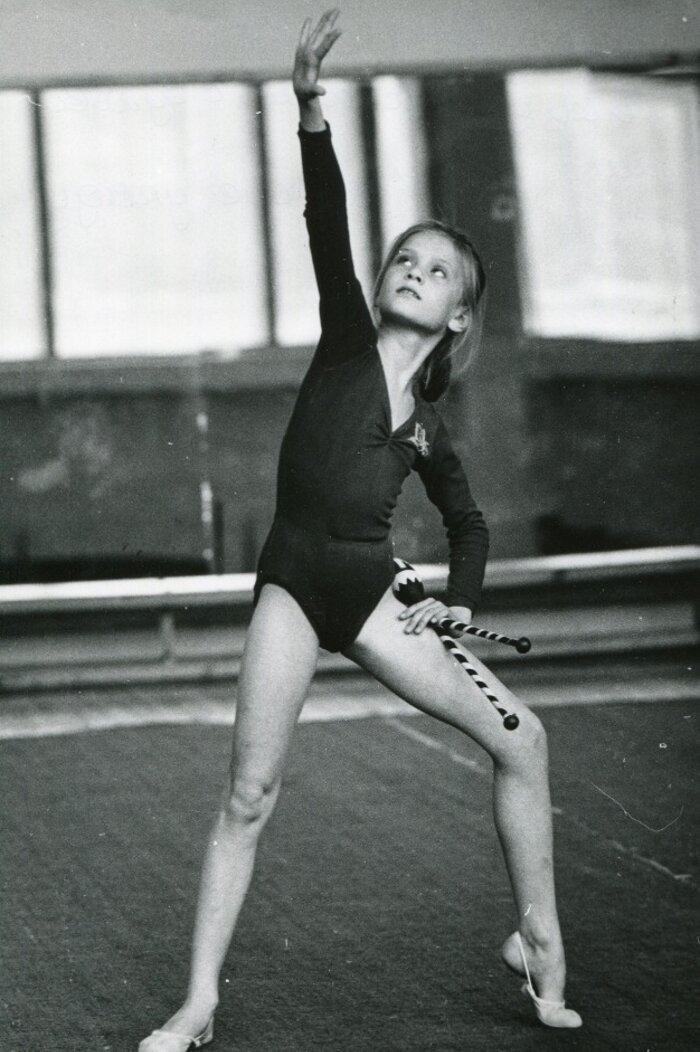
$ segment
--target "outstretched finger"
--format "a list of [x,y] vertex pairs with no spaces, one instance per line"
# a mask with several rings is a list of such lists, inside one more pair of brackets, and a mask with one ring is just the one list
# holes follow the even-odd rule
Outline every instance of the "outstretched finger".
[[308,43],[313,47],[320,36],[327,31],[332,28],[339,14],[339,9],[328,9],[320,18],[318,22],[311,32]]
[[431,622],[431,610],[414,613],[405,624],[405,631],[409,633],[415,633],[419,634]]
[[321,60],[325,57],[335,42],[342,34],[342,30],[338,29],[330,32],[322,39],[316,49],[316,55]]
[[307,45],[311,32],[311,20],[308,16],[304,21],[301,28],[299,39],[299,49],[303,48]]
[[413,616],[431,605],[435,600],[431,597],[425,597],[425,598],[407,607],[398,615],[399,619],[403,620]]
[[420,633],[430,622],[440,606],[435,599],[428,598],[412,606],[406,612],[404,628],[405,632],[413,632]]
[[439,621],[444,611],[442,604],[435,602],[433,605],[421,613],[414,626],[414,632],[419,633],[430,625],[436,625]]

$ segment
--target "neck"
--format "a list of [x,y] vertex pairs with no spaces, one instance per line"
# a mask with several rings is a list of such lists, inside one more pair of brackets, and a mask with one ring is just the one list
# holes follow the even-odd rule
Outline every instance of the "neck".
[[379,328],[377,346],[386,372],[402,391],[410,389],[416,374],[439,341],[441,337],[434,334],[429,335],[388,323],[382,323]]

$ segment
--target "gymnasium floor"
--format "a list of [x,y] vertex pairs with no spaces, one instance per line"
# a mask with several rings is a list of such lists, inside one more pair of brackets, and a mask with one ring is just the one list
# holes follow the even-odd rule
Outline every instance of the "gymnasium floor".
[[[698,789],[692,761],[699,713],[694,699],[603,702],[544,707],[539,711],[550,735],[559,901],[569,953],[568,1000],[584,1014],[584,1030],[565,1033],[543,1029],[498,958],[498,945],[514,926],[509,891],[490,815],[490,764],[478,748],[450,728],[399,708],[365,683],[347,699],[333,679],[317,686],[296,736],[283,795],[262,842],[254,882],[224,974],[214,1049],[242,1052],[398,1052],[557,1049],[680,1052],[700,1047],[697,1017],[699,926],[697,844]],[[131,1049],[175,1008],[185,979],[192,910],[203,842],[228,756],[230,686],[216,684],[2,698],[0,804],[3,875],[0,1052],[118,1052]],[[88,715],[147,705],[179,723],[92,719]],[[87,711],[81,726],[49,726],[48,714]],[[362,715],[360,697],[377,716],[335,719]],[[188,722],[198,707],[210,724]]]

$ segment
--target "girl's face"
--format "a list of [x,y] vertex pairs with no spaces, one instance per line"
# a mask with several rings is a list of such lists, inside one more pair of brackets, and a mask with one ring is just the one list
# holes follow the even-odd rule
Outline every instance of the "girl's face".
[[444,332],[447,328],[456,332],[464,331],[469,323],[469,310],[463,303],[466,279],[464,262],[461,253],[450,237],[438,231],[427,230],[414,233],[404,241],[389,264],[377,296],[376,306],[384,322],[398,322],[431,334]]

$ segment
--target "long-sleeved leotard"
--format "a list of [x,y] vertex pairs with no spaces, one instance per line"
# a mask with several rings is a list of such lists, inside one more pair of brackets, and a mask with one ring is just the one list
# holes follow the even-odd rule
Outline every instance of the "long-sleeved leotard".
[[388,390],[377,346],[377,333],[354,270],[350,246],[343,181],[332,146],[330,129],[320,132],[299,131],[306,193],[306,217],[313,263],[320,296],[321,338],[302,386],[281,447],[275,519],[259,562],[255,596],[267,581],[281,585],[297,599],[326,650],[343,650],[349,646],[393,579],[390,522],[403,482],[413,468],[419,473],[429,497],[442,514],[449,542],[450,562],[447,602],[474,609],[479,601],[488,545],[488,534],[442,420],[433,406],[419,398],[408,419],[393,431]]

